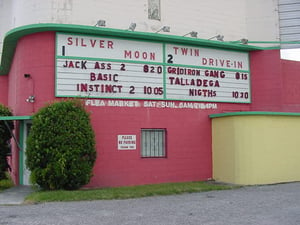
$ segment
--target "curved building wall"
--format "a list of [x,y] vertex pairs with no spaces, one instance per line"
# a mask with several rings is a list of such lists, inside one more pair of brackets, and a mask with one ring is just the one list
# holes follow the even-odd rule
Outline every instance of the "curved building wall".
[[[40,107],[45,105],[45,103],[54,98],[53,87],[54,89],[55,68],[54,64],[55,42],[54,32],[45,33],[31,34],[20,39],[18,42],[10,71],[8,77],[8,104],[13,110],[14,115],[30,115]],[[26,100],[31,96],[36,96],[34,104],[29,104]],[[29,74],[30,76],[26,78],[25,74]]]
[[7,105],[8,99],[8,95],[7,97],[8,91],[8,76],[0,76],[0,88],[1,92],[0,97],[0,103],[6,105]]

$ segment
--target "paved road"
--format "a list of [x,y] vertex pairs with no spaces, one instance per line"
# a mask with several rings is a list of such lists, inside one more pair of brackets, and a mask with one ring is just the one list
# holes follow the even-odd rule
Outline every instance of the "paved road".
[[300,225],[300,183],[295,183],[250,187],[246,187],[236,190],[207,192],[160,197],[153,197],[125,200],[71,202],[51,203],[32,205],[8,206],[0,206],[0,225],[81,225],[85,224],[90,225],[187,225],[191,224],[196,225]]

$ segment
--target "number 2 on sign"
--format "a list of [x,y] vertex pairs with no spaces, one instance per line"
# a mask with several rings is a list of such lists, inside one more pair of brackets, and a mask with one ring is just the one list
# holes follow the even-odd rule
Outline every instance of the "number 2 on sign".
[[167,63],[173,63],[173,55],[172,54],[168,54],[168,58]]
[[120,66],[120,70],[123,71],[127,70],[125,68],[125,64],[122,63]]
[[129,94],[130,93],[131,94],[135,94],[135,87],[134,86],[130,86]]

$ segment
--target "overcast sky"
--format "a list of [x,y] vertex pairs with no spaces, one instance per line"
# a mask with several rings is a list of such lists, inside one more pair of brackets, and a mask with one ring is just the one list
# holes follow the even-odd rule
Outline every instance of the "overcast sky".
[[300,48],[296,48],[298,49],[282,49],[281,52],[281,58],[284,59],[293,60],[300,61]]

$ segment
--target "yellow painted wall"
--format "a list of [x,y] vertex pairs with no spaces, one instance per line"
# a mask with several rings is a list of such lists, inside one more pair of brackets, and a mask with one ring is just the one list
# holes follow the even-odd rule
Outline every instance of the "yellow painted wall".
[[213,157],[213,178],[218,181],[244,185],[267,184],[285,182],[300,181],[300,116],[290,115],[268,115],[260,114],[256,115],[252,114],[237,115],[216,117],[212,118]]

